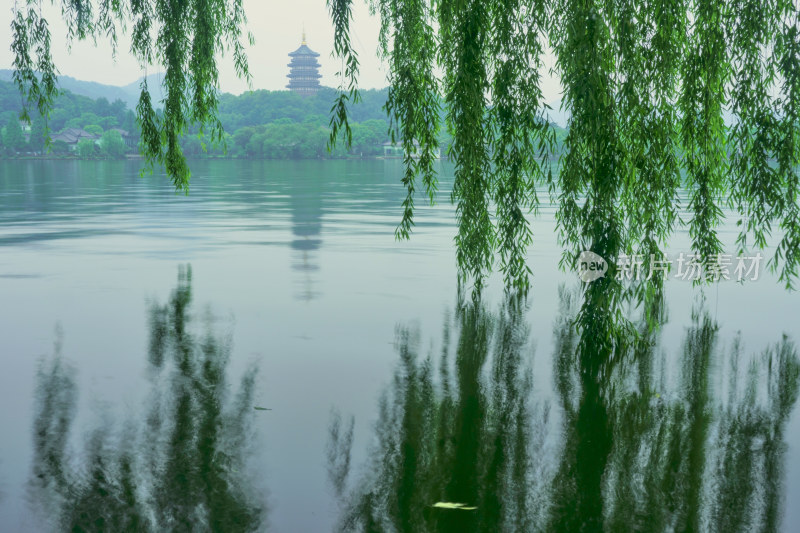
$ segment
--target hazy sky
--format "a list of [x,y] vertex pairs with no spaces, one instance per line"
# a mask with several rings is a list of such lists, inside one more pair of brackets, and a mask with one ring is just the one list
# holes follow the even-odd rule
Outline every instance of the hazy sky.
[[[335,74],[339,70],[337,63],[331,56],[333,37],[332,27],[324,0],[301,0],[283,1],[243,0],[248,18],[248,28],[255,37],[255,45],[247,48],[254,89],[284,89],[287,82],[289,52],[299,47],[304,24],[306,29],[308,45],[320,54],[322,81],[325,85],[336,86]],[[51,28],[54,60],[61,74],[80,79],[114,85],[127,85],[144,74],[137,62],[128,52],[130,40],[121,40],[117,59],[111,57],[109,41],[98,38],[97,48],[92,41],[74,42],[71,52],[66,49],[66,27],[61,21],[60,10],[51,6],[47,6],[45,13]],[[356,1],[354,8],[354,43],[362,65],[359,85],[366,88],[386,86],[385,72],[376,56],[379,26],[378,18],[370,16],[365,2]],[[12,14],[10,5],[0,9],[0,27],[3,35],[0,53],[0,68],[12,68],[11,37],[9,28]],[[223,91],[238,93],[247,90],[247,84],[236,78],[230,57],[226,56],[220,63],[220,78]],[[150,73],[163,69],[153,68]]]
[[[289,58],[287,54],[299,46],[304,25],[309,46],[320,54],[322,84],[334,87],[338,85],[335,75],[339,66],[332,56],[333,30],[324,0],[300,0],[284,1],[244,0],[249,29],[255,37],[255,46],[246,46],[255,89],[279,90],[286,88]],[[127,85],[144,74],[137,62],[128,52],[129,40],[121,38],[117,59],[112,58],[109,40],[99,39],[96,47],[92,41],[74,42],[71,51],[66,48],[66,27],[61,21],[60,9],[46,3],[45,14],[51,27],[54,59],[61,74],[84,80],[113,85]],[[354,4],[353,41],[361,63],[359,87],[372,88],[386,86],[386,70],[377,57],[379,18],[370,16],[364,0],[356,0]],[[0,68],[11,68],[13,57],[10,50],[11,38],[9,28],[12,12],[9,6],[0,10],[0,28],[4,28],[0,56]],[[221,90],[238,94],[248,89],[247,84],[236,78],[230,57],[225,57],[220,63]],[[553,78],[544,80],[545,100],[551,102],[559,98],[559,86]],[[157,67],[152,67],[148,73],[162,71]]]

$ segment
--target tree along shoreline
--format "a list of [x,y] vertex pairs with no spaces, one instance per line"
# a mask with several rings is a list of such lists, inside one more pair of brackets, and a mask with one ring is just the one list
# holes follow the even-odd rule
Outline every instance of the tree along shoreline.
[[[220,96],[219,116],[224,132],[221,139],[212,140],[210,135],[203,136],[197,126],[192,127],[180,137],[181,148],[187,158],[303,160],[308,159],[374,159],[386,157],[384,151],[390,151],[394,157],[402,157],[402,149],[393,146],[385,107],[388,89],[362,90],[360,102],[351,107],[351,122],[352,144],[346,150],[342,145],[328,151],[330,132],[330,107],[337,93],[334,89],[323,87],[316,94],[305,97],[289,91],[256,90],[239,95],[224,94]],[[64,91],[59,95],[47,120],[33,113],[30,124],[19,121],[20,102],[18,89],[13,83],[0,82],[0,158],[25,159],[121,159],[139,155],[140,130],[133,113],[121,99],[110,101],[106,97],[91,98]],[[441,157],[445,158],[453,137],[443,130],[437,137]],[[125,137],[121,140],[102,137],[113,137],[112,131],[120,131]],[[566,130],[557,127],[559,139],[565,138]],[[51,142],[49,146],[45,145],[48,128]]]

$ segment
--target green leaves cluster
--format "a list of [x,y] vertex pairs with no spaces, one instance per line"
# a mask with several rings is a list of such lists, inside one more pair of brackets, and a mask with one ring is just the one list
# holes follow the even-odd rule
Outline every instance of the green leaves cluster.
[[[396,237],[408,239],[413,225],[414,196],[416,175],[420,175],[430,202],[434,201],[437,184],[434,166],[438,144],[440,106],[438,81],[430,68],[435,63],[436,43],[430,7],[425,0],[411,0],[402,2],[393,2],[384,7],[380,41],[383,55],[388,57],[391,66],[389,78],[390,86],[385,108],[390,120],[389,134],[392,142],[400,138],[404,153],[405,172],[402,181],[408,191],[403,204],[403,217],[396,231]],[[393,32],[393,47],[389,49],[387,33]],[[413,49],[419,53],[410,54]]]
[[329,143],[332,148],[340,134],[349,145],[352,141],[352,133],[348,119],[348,105],[354,105],[360,101],[360,95],[357,89],[356,80],[359,70],[359,63],[357,53],[350,43],[350,24],[352,17],[351,0],[327,0],[327,5],[334,24],[334,54],[341,58],[341,68],[337,74],[341,79],[338,93],[330,110],[331,115]]
[[127,149],[125,142],[119,132],[115,130],[110,130],[103,133],[100,142],[101,147],[105,153],[112,157],[120,158],[125,156]]
[[12,117],[7,123],[2,133],[3,141],[3,145],[10,151],[22,150],[25,145],[25,141],[21,127],[18,118]]
[[[472,280],[479,290],[493,264],[494,251],[501,250],[501,266],[508,286],[524,289],[528,287],[528,268],[523,257],[532,234],[524,213],[538,205],[533,185],[548,174],[538,157],[549,151],[554,138],[544,117],[538,70],[545,45],[540,37],[547,19],[543,4],[534,2],[431,2],[416,0],[407,2],[374,1],[370,8],[381,17],[381,52],[390,65],[390,90],[386,108],[392,124],[391,134],[404,144],[406,170],[403,181],[407,189],[403,217],[396,231],[397,238],[408,238],[413,226],[415,180],[420,175],[429,200],[434,201],[437,185],[433,162],[440,127],[445,126],[454,139],[449,149],[456,166],[452,199],[456,203],[459,226],[456,242],[461,281]],[[337,45],[336,52],[350,49],[346,24],[350,1],[331,4],[336,33],[348,43]],[[347,87],[354,87],[356,72],[345,72]],[[347,123],[339,108],[333,118],[340,123]],[[497,225],[490,214],[492,204],[496,204]],[[445,111],[443,119],[440,104],[444,100]]]
[[[450,154],[456,165],[452,196],[458,215],[457,255],[461,281],[472,281],[478,290],[498,260],[508,289],[526,290],[530,271],[524,259],[533,234],[526,216],[538,206],[536,186],[547,187],[558,201],[559,236],[566,249],[561,266],[572,267],[579,251],[591,250],[610,260],[628,252],[658,256],[678,223],[688,225],[694,251],[709,263],[723,250],[716,230],[728,207],[740,215],[739,244],[743,250],[751,241],[763,248],[774,231],[780,238],[771,265],[788,287],[797,278],[800,255],[800,216],[798,203],[800,39],[799,7],[792,0],[567,0],[411,1],[374,0],[371,5],[382,21],[382,52],[388,59],[392,87],[387,110],[403,142],[422,156],[406,159],[408,196],[397,236],[407,237],[413,221],[414,178],[421,175],[430,195],[436,182],[424,157],[440,124],[434,103],[444,97],[446,126],[453,138]],[[562,106],[571,117],[555,177],[547,158],[556,142],[541,93],[545,50],[553,51],[563,88]],[[613,287],[614,264],[609,278],[588,288],[606,309],[619,309],[614,300],[623,293]],[[346,59],[350,36],[341,13],[349,13],[349,0],[336,2],[337,51]],[[348,71],[347,87],[355,87],[357,71]],[[678,215],[684,207],[690,215],[684,220]]]
[[[117,0],[60,0],[61,9],[70,41],[107,36],[116,52],[118,30],[130,28],[132,42],[130,51],[139,61],[143,69],[153,66],[165,69],[164,86],[165,96],[163,113],[156,113],[146,81],[142,83],[137,115],[142,135],[142,150],[148,162],[162,164],[177,188],[188,191],[190,172],[180,145],[180,137],[192,125],[208,128],[212,139],[222,139],[222,127],[216,116],[219,98],[217,56],[225,52],[231,52],[237,75],[249,79],[248,65],[242,42],[244,26],[246,19],[241,0],[132,0],[128,3]],[[11,28],[14,59],[14,79],[27,104],[22,113],[22,118],[28,118],[28,106],[34,105],[42,116],[47,117],[57,93],[56,79],[57,71],[52,59],[48,22],[42,14],[43,0],[22,0],[14,3]]]

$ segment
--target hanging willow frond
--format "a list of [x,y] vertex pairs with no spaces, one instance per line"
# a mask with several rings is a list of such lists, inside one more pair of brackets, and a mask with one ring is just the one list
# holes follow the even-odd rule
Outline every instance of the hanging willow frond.
[[533,233],[526,215],[538,208],[537,185],[549,179],[549,154],[553,151],[554,133],[544,114],[546,109],[540,84],[544,50],[543,34],[547,24],[547,13],[543,3],[529,0],[506,0],[494,5],[489,57],[490,67],[494,74],[491,87],[491,106],[488,112],[488,126],[492,136],[490,143],[492,158],[491,181],[493,185],[492,198],[496,206],[496,240],[506,287],[523,292],[528,289],[530,269],[527,263],[527,247],[532,243]]
[[777,118],[775,130],[777,148],[775,157],[784,195],[779,205],[780,228],[783,236],[770,263],[773,270],[780,270],[780,280],[784,282],[788,288],[793,288],[800,266],[800,181],[798,177],[798,166],[800,166],[800,10],[795,2],[786,1],[779,4],[781,24],[775,43],[774,58],[781,78],[780,95],[775,101],[775,111]]
[[490,142],[490,132],[486,122],[487,94],[489,87],[487,59],[487,47],[490,41],[490,17],[489,4],[480,0],[452,2],[448,1],[449,5],[442,10],[439,23],[445,33],[453,36],[449,47],[443,47],[443,61],[447,74],[444,79],[444,91],[447,108],[447,123],[453,137],[450,155],[455,164],[455,179],[451,196],[456,205],[458,231],[455,238],[457,259],[461,282],[473,280],[478,294],[482,286],[485,274],[493,267],[494,231],[489,211],[490,192],[490,157],[487,147]]
[[[458,231],[455,240],[460,283],[473,282],[474,293],[479,293],[498,256],[507,290],[527,292],[531,270],[526,251],[534,239],[529,215],[537,210],[536,187],[546,187],[557,201],[558,240],[564,249],[560,266],[572,270],[581,251],[590,250],[609,261],[607,276],[584,286],[584,305],[576,320],[586,342],[580,353],[619,353],[620,330],[628,327],[621,310],[624,302],[651,301],[644,309],[648,323],[657,323],[664,281],[657,278],[629,286],[615,280],[620,254],[641,254],[646,270],[660,256],[677,225],[687,225],[694,252],[707,271],[723,251],[717,231],[728,205],[740,214],[739,249],[766,247],[773,231],[779,240],[769,265],[790,288],[800,271],[800,218],[798,168],[800,161],[800,24],[798,0],[415,0],[407,4],[393,0],[371,0],[371,12],[381,18],[381,53],[388,58],[393,98],[388,109],[402,133],[407,152],[410,138],[425,146],[429,137],[419,128],[436,88],[441,87],[455,175],[451,199],[456,205]],[[569,114],[568,131],[556,166],[549,163],[553,137],[542,96],[543,53],[552,50],[563,90],[562,109]],[[421,175],[429,182],[429,167],[407,157],[403,183],[409,188],[399,233],[407,237],[413,215],[414,177]],[[677,214],[687,208],[685,221]]]
[[390,138],[394,143],[398,132],[403,146],[405,171],[402,182],[408,191],[403,204],[403,217],[396,230],[396,236],[404,240],[409,237],[413,224],[415,181],[417,175],[421,175],[430,203],[434,201],[437,183],[434,167],[438,145],[440,98],[437,80],[432,70],[435,63],[436,43],[430,7],[425,0],[410,0],[401,2],[394,2],[387,6],[388,19],[383,32],[394,34],[391,49],[387,48],[387,54],[391,67],[389,80],[390,84],[385,108],[390,120]]
[[341,79],[336,100],[331,108],[330,131],[328,146],[329,150],[333,150],[340,135],[344,135],[346,146],[350,147],[352,143],[352,134],[348,118],[348,104],[355,104],[361,99],[357,87],[357,78],[359,70],[359,63],[357,53],[350,43],[350,24],[352,17],[351,0],[327,0],[328,7],[334,26],[334,55],[341,58],[342,66],[337,75]]
[[687,187],[689,191],[689,209],[692,213],[689,229],[694,251],[698,254],[703,262],[723,252],[721,243],[715,231],[723,215],[720,205],[725,188],[728,171],[728,161],[726,153],[726,130],[722,115],[723,106],[726,102],[725,86],[730,70],[730,66],[724,28],[729,16],[730,5],[712,0],[694,0],[690,6],[695,19],[691,25],[683,67],[682,80],[683,90],[679,100],[681,114],[681,134]]
[[[552,46],[564,91],[563,105],[571,118],[555,184],[561,242],[567,247],[562,266],[570,266],[578,251],[598,247],[600,234],[606,251],[658,256],[676,224],[682,184],[688,190],[689,225],[694,251],[705,261],[723,251],[716,232],[727,200],[742,216],[739,244],[745,249],[750,234],[758,247],[763,247],[776,224],[783,235],[772,263],[787,284],[796,277],[798,260],[797,197],[798,7],[795,0],[579,0],[516,0],[411,2],[373,1],[371,10],[382,18],[381,47],[389,57],[393,96],[388,109],[403,132],[404,118],[415,141],[424,136],[414,119],[430,102],[438,81],[429,73],[440,71],[448,127],[454,136],[450,154],[456,166],[453,196],[458,216],[457,255],[462,279],[472,279],[479,288],[499,252],[508,288],[527,288],[529,271],[524,252],[533,237],[525,215],[536,207],[535,185],[549,185],[549,166],[542,161],[552,138],[543,120],[540,81],[544,44]],[[413,194],[414,175],[420,173],[429,181],[428,169],[409,157],[404,182]],[[400,233],[407,235],[414,204],[407,198]],[[726,125],[725,110],[733,113],[732,121]]]

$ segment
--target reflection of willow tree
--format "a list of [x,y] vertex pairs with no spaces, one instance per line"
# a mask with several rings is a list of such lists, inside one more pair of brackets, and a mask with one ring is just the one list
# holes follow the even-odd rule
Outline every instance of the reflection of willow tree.
[[[647,333],[601,377],[586,370],[584,360],[577,356],[579,339],[566,313],[557,328],[556,359],[556,383],[564,413],[564,444],[552,487],[552,509],[547,531],[777,531],[780,517],[783,471],[783,430],[797,397],[800,366],[795,348],[787,338],[751,360],[746,374],[740,371],[741,349],[737,338],[731,353],[721,358],[717,324],[706,314],[694,313],[680,352],[678,382],[670,386],[666,372],[667,358],[656,353],[656,333]],[[725,400],[715,385],[726,375],[728,384]]]
[[[342,531],[527,531],[534,521],[530,450],[539,445],[535,437],[543,433],[531,429],[532,414],[528,401],[531,389],[531,378],[525,350],[529,331],[521,320],[522,314],[512,302],[496,318],[479,307],[469,306],[458,310],[456,320],[459,337],[455,342],[455,372],[450,364],[452,334],[449,321],[445,328],[437,381],[433,358],[418,361],[418,340],[416,334],[401,328],[398,337],[400,364],[391,387],[381,400],[376,431],[377,445],[371,456],[370,473],[347,498],[340,526]],[[340,470],[350,462],[340,458],[348,456],[350,438],[343,438],[338,418],[333,420],[329,456],[334,485],[341,496],[345,474]],[[452,510],[433,508],[435,502],[455,502],[478,507],[474,510]]]
[[76,406],[77,390],[74,371],[58,356],[41,367],[38,376],[37,398],[38,407],[34,424],[34,456],[30,490],[43,515],[52,518],[55,530],[92,531],[255,531],[262,527],[266,509],[244,474],[250,426],[255,369],[246,372],[237,395],[230,400],[225,377],[230,345],[209,332],[201,339],[190,334],[191,270],[180,272],[178,286],[167,305],[151,307],[149,363],[154,387],[147,416],[140,428],[130,420],[115,440],[107,424],[91,434],[77,468],[70,464],[68,442]]
[[[375,440],[364,478],[344,496],[352,431],[335,416],[331,426],[329,466],[333,483],[344,504],[339,528],[344,531],[721,531],[777,531],[781,514],[785,423],[797,398],[800,364],[794,345],[786,338],[745,363],[739,340],[722,358],[717,325],[704,313],[696,313],[684,339],[675,377],[668,375],[669,358],[659,349],[656,333],[646,333],[603,370],[581,356],[572,293],[562,292],[562,312],[555,329],[554,373],[564,432],[556,455],[545,445],[549,410],[531,405],[531,374],[523,352],[529,337],[519,304],[506,304],[497,317],[470,305],[457,313],[457,342],[448,323],[437,378],[433,359],[418,360],[418,338],[408,330],[399,331],[400,365],[392,384],[381,400]],[[435,502],[462,503],[476,510],[432,508]],[[448,362],[451,343],[455,345],[454,372]]]

